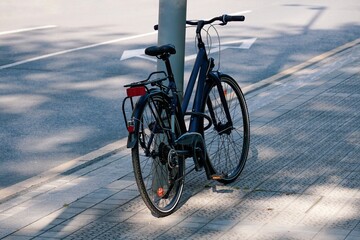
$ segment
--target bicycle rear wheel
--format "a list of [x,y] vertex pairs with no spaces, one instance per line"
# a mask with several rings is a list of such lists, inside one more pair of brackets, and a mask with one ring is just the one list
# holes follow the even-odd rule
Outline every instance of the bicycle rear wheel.
[[[227,184],[235,181],[242,171],[245,165],[249,151],[250,139],[250,126],[247,106],[242,92],[235,80],[229,76],[225,75],[221,75],[220,79],[223,90],[223,93],[219,93],[219,91],[216,84],[214,83],[207,89],[203,106],[204,113],[209,115],[212,117],[213,127],[204,130],[204,136],[207,152],[207,158],[210,169],[215,175],[220,176],[215,180]],[[232,126],[227,126],[228,121],[222,104],[220,98],[220,94],[225,94],[224,95],[228,106],[232,122],[233,122]]]
[[[135,178],[142,198],[147,206],[156,217],[163,217],[169,215],[174,211],[180,199],[183,190],[185,161],[176,156],[176,152],[172,149],[170,144],[171,130],[170,103],[163,95],[153,95],[141,104],[139,104],[139,108],[134,115],[134,119],[137,119],[135,134],[138,139],[137,143],[132,150],[132,156]],[[180,135],[179,123],[175,117],[175,135]]]

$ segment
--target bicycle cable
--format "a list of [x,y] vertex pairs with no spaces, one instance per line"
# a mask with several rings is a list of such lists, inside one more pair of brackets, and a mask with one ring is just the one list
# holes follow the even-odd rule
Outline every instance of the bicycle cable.
[[[216,35],[218,39],[218,58],[217,71],[221,70],[220,69],[221,57],[221,41],[219,33],[215,25],[221,25],[219,24],[210,24],[206,31],[205,29],[204,31],[206,32],[206,36],[208,48],[208,56],[210,56],[211,52],[212,49],[213,51],[213,46],[212,36],[210,32],[211,28],[212,29],[214,30]],[[216,49],[215,46],[214,49]]]
[[[210,56],[211,52],[213,49],[212,44],[213,46],[212,36],[210,32],[211,29],[213,29],[218,39],[218,64],[216,64],[217,68],[217,71],[219,71],[221,66],[221,42],[220,35],[215,25],[219,25],[220,27],[220,24],[209,24],[209,27],[206,29],[203,28],[202,31],[203,31],[207,34],[206,35],[207,55]],[[197,38],[195,35],[194,40],[195,38],[194,45],[195,51],[197,52],[199,51]],[[185,28],[189,28],[194,27],[196,26],[188,26]]]

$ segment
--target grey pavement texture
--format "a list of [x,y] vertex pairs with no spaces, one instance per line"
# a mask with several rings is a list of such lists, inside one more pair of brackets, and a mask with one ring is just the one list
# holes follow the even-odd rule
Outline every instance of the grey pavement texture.
[[[0,203],[0,239],[221,239],[360,239],[360,52],[360,43],[351,48],[323,60],[259,90],[246,94],[251,120],[251,151],[245,170],[236,182],[225,186],[213,181],[207,181],[204,172],[192,172],[187,176],[184,195],[179,209],[171,216],[159,219],[152,216],[140,198],[132,171],[130,151],[124,150],[70,174],[61,176],[56,179],[8,200]],[[186,164],[191,165],[191,159]]]

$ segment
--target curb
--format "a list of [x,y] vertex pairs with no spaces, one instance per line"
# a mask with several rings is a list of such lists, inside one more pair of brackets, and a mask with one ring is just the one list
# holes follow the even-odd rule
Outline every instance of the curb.
[[72,173],[102,160],[108,157],[126,149],[127,137],[107,145],[97,150],[91,152],[80,157],[70,160],[65,163],[51,169],[40,174],[6,188],[0,190],[0,204],[25,193],[33,189],[51,181],[62,175],[68,175]]
[[338,47],[329,51],[312,58],[307,61],[295,66],[289,68],[283,71],[268,78],[262,80],[254,84],[249,85],[242,88],[244,94],[248,94],[270,85],[281,80],[289,77],[299,71],[309,67],[322,61],[339,53],[355,46],[360,43],[360,38],[357,39],[352,41]]

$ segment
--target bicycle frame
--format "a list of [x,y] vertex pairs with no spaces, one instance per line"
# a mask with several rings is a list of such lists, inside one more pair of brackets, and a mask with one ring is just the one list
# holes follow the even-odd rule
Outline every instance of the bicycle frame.
[[[163,94],[163,97],[169,99],[171,103],[171,121],[172,135],[170,141],[174,147],[176,144],[175,133],[174,128],[176,116],[180,126],[182,136],[188,133],[190,133],[187,140],[183,141],[183,143],[187,141],[199,141],[203,142],[204,135],[203,134],[204,129],[203,120],[205,117],[209,122],[207,128],[213,125],[216,131],[221,132],[233,127],[227,102],[223,93],[223,90],[220,79],[222,75],[219,71],[212,71],[214,64],[214,60],[211,58],[209,59],[200,33],[201,29],[200,24],[197,29],[198,51],[196,59],[184,94],[183,101],[181,104],[171,66],[170,61],[168,57],[162,59],[165,63],[168,78],[169,82],[167,88],[163,85],[162,89],[148,89],[146,94],[140,97],[137,103],[145,102],[154,95],[159,94]],[[209,110],[210,117],[202,112],[202,108],[205,100],[205,92],[209,90],[215,84],[220,94],[219,94],[222,106],[224,109],[227,120],[227,123],[216,122],[213,106],[209,99],[206,104]],[[206,153],[204,158],[194,158],[195,168],[198,172],[204,165],[207,176],[210,180],[212,173],[208,167],[210,163]],[[135,136],[134,133],[129,133],[127,148],[133,148],[137,142],[138,136]],[[187,112],[188,107],[196,82],[197,83],[192,110]],[[186,127],[184,116],[187,115],[191,115],[188,130]],[[135,128],[138,128],[139,123],[135,123]],[[206,152],[205,144],[203,144],[205,151]],[[192,156],[189,153],[187,157]]]
[[[187,85],[181,106],[181,115],[178,119],[181,126],[185,126],[184,115],[191,115],[189,127],[185,132],[192,133],[201,133],[203,139],[203,119],[206,118],[209,122],[208,126],[215,125],[216,130],[218,130],[220,125],[227,128],[232,127],[232,122],[228,106],[224,94],[220,94],[221,102],[227,117],[227,123],[222,125],[219,123],[214,123],[215,120],[213,107],[210,101],[207,102],[208,109],[211,117],[207,117],[202,111],[202,104],[205,100],[205,91],[215,83],[219,92],[223,92],[223,90],[220,79],[222,74],[217,71],[212,71],[214,66],[212,57],[209,59],[203,42],[199,33],[198,38],[198,44],[199,50]],[[174,92],[176,89],[176,85],[173,77],[169,59],[168,58],[165,62],[169,76],[169,88],[176,97],[176,103],[171,105],[180,107],[178,93]],[[208,166],[209,161],[206,155],[205,162],[196,162],[202,160],[194,158],[196,170],[200,170],[202,165],[204,166],[209,180],[213,174]],[[191,112],[187,112],[188,107],[196,82],[197,83],[192,110]],[[175,109],[172,110],[175,114]]]
[[[203,127],[199,125],[203,122],[199,120],[205,117],[202,112],[201,103],[205,100],[204,91],[214,83],[217,87],[219,92],[224,92],[221,83],[220,78],[222,74],[217,71],[212,71],[213,66],[213,58],[208,59],[205,47],[200,38],[199,39],[199,51],[191,74],[189,80],[184,96],[182,106],[182,112],[184,116],[187,112],[186,111],[197,79],[198,79],[197,84],[192,111],[187,114],[194,115],[191,119],[189,128],[187,132],[200,132],[201,127]],[[232,126],[232,122],[226,100],[223,94],[219,94],[221,98],[221,102],[224,108],[228,123]],[[214,120],[213,107],[212,109],[211,103],[207,103],[210,113],[211,119]]]
[[[203,98],[205,87],[204,89],[206,77],[207,73],[208,74],[210,62],[207,57],[206,51],[204,48],[200,48],[191,74],[189,80],[184,96],[183,100],[182,107],[181,107],[183,115],[185,115],[196,81],[198,75],[198,82],[194,99],[194,103],[193,105],[192,112],[199,113],[201,112],[201,103],[204,97]],[[188,131],[191,132],[199,132],[199,117],[195,116],[191,118],[190,125]]]

